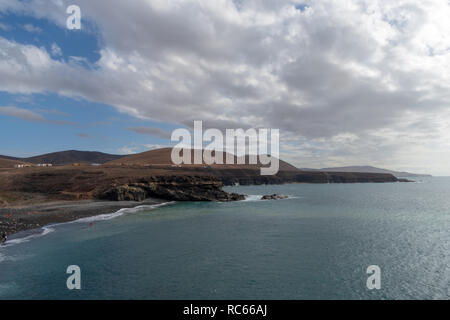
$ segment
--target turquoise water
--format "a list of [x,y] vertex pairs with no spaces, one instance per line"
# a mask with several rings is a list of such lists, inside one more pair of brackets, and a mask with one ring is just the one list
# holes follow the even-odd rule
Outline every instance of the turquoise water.
[[[110,216],[50,227],[11,241],[7,247],[0,248],[0,299],[265,299],[450,299],[450,178],[429,178],[420,183],[296,185],[236,187],[227,189],[254,196],[275,193],[290,195],[290,199],[278,201],[247,201],[231,203],[176,203],[157,208],[144,208]],[[69,291],[66,286],[66,267],[77,264],[81,269],[82,291]],[[366,287],[368,265],[378,265],[381,269],[381,290],[371,290]]]

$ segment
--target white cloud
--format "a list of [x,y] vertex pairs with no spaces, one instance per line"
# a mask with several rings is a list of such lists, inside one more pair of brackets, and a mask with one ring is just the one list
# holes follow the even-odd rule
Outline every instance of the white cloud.
[[0,30],[7,31],[8,31],[12,28],[10,26],[6,24],[0,23]]
[[170,145],[153,144],[147,144],[145,145],[144,145],[146,149],[147,150],[151,150],[164,148],[171,147]]
[[31,24],[26,24],[24,26],[23,24],[23,28],[28,32],[33,33],[41,33],[43,30],[42,29]]
[[117,152],[118,154],[123,155],[135,154],[140,152],[144,151],[142,147],[143,146],[138,146],[132,145],[134,146],[124,146],[118,149]]
[[160,138],[169,139],[171,138],[171,132],[166,131],[156,127],[134,127],[130,128],[127,128],[127,130],[137,133],[142,134],[160,137]]
[[0,106],[0,115],[4,115],[13,117],[27,121],[32,122],[48,123],[52,124],[61,125],[67,125],[76,126],[77,124],[73,122],[62,120],[51,120],[46,118],[41,114],[31,110],[18,107],[14,106]]
[[[405,1],[362,0],[346,1],[321,0],[303,1],[307,8],[296,10],[297,1],[193,1],[133,1],[110,0],[107,6],[95,1],[79,0],[84,17],[96,22],[103,44],[100,59],[92,70],[87,70],[74,60],[64,63],[54,60],[44,49],[0,39],[0,90],[18,93],[52,92],[113,105],[120,111],[136,117],[192,126],[194,120],[203,120],[208,127],[267,127],[280,129],[287,149],[300,156],[292,156],[300,166],[311,166],[320,161],[330,166],[334,164],[398,164],[398,168],[413,165],[426,171],[433,160],[440,169],[439,160],[422,156],[431,148],[442,149],[450,137],[446,115],[450,105],[450,63],[450,7],[447,0]],[[0,0],[0,11],[7,8],[51,20],[64,28],[65,16],[60,13],[69,1],[30,1],[26,7],[20,1],[13,0],[6,2]],[[446,160],[450,151],[441,151],[447,155],[439,157]]]
[[54,42],[51,46],[51,52],[53,56],[57,57],[62,55],[62,49],[55,43]]
[[0,115],[5,115],[15,117],[24,120],[34,122],[41,122],[45,121],[45,119],[42,115],[37,113],[30,110],[20,108],[13,106],[0,106]]

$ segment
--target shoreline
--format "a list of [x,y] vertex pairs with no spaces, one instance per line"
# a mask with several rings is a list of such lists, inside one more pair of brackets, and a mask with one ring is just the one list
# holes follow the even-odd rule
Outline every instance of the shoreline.
[[[142,201],[126,201],[104,200],[91,199],[85,200],[54,200],[46,199],[44,194],[37,203],[29,203],[29,200],[20,205],[9,207],[4,207],[0,206],[0,235],[4,232],[9,236],[22,232],[42,228],[49,225],[62,223],[73,222],[80,219],[115,213],[122,209],[128,209],[148,205],[156,205],[166,203],[177,200],[172,200],[157,198],[148,198]],[[306,182],[289,182],[279,184],[311,184]],[[251,186],[249,185],[238,185],[241,186]],[[229,188],[234,186],[224,186]],[[405,182],[400,180],[397,182]],[[368,182],[360,182],[365,184]]]
[[128,209],[148,205],[157,205],[167,203],[167,200],[152,198],[140,202],[132,201],[106,201],[92,200],[70,201],[57,201],[39,204],[5,208],[0,208],[0,233],[5,232],[9,237],[18,233],[28,231],[45,227],[49,225],[76,221],[80,219],[115,213],[122,209]]

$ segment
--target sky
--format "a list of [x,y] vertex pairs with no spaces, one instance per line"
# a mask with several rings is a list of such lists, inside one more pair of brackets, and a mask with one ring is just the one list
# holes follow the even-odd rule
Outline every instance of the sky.
[[[171,145],[170,133],[177,128],[192,128],[195,120],[202,120],[205,128],[267,128],[280,129],[280,157],[299,167],[317,168],[350,165],[370,165],[392,169],[450,176],[450,5],[449,0],[314,0],[310,1],[232,0],[76,0],[0,0],[0,135],[0,155],[27,156],[72,149],[128,154]],[[74,4],[82,10],[81,30],[68,30],[66,8]]]

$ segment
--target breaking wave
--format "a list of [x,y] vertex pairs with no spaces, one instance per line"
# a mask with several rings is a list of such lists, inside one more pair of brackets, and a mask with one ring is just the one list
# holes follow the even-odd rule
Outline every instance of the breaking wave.
[[[262,200],[263,195],[245,195],[245,200],[241,200],[245,202],[262,201],[272,201],[270,200]],[[281,199],[277,201],[283,200],[296,199],[300,197],[288,195],[286,199]]]
[[262,199],[263,195],[246,195],[244,200],[242,201],[260,201]]
[[142,211],[154,209],[175,203],[176,202],[167,202],[158,204],[150,205],[144,205],[131,208],[125,208],[121,209],[114,213],[98,215],[90,217],[83,218],[67,223],[89,223],[99,221],[105,221],[113,219],[129,213],[134,213]]
[[23,237],[11,239],[6,241],[5,245],[0,247],[0,262],[8,260],[8,257],[1,253],[1,249],[6,248],[27,242],[32,240],[49,234],[55,231],[54,227],[67,224],[78,223],[89,223],[97,221],[105,221],[113,219],[129,213],[135,213],[141,211],[149,210],[168,205],[175,203],[176,202],[167,202],[158,204],[150,205],[144,205],[131,208],[125,208],[121,209],[114,213],[98,215],[90,217],[82,218],[77,220],[56,224],[46,226],[42,227],[42,228],[24,232],[28,235]]
[[55,231],[55,229],[50,226],[46,226],[36,230],[40,230],[42,232],[33,232],[33,233],[21,238],[11,239],[12,240],[7,240],[4,246],[3,245],[4,248],[15,245],[27,242],[33,239],[44,236],[50,233]]

